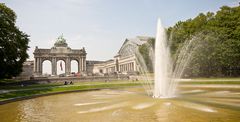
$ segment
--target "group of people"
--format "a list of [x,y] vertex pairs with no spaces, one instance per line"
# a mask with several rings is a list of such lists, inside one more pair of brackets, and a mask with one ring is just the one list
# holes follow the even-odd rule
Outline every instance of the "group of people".
[[64,85],[69,85],[67,84],[73,85],[73,82],[71,80],[70,82],[66,81],[65,80]]

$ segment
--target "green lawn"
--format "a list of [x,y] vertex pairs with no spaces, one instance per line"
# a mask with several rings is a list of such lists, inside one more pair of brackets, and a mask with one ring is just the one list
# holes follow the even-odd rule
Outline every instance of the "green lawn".
[[19,85],[11,85],[13,86],[9,85],[5,86],[0,86],[0,90],[17,90],[26,89],[37,88],[52,87],[57,86],[61,86],[64,84],[51,83],[53,84],[36,84],[23,86],[23,87]]
[[[16,86],[10,85],[8,85],[0,86],[0,101],[8,100],[9,99],[22,97],[29,96],[39,95],[53,93],[65,92],[74,91],[91,90],[95,89],[114,88],[130,87],[135,86],[140,86],[144,82],[140,81],[134,81],[136,82],[128,81],[116,81],[106,82],[102,81],[94,82],[89,82],[83,81],[85,82],[78,82],[73,84],[75,85],[63,85],[63,82],[58,83],[42,84],[35,84],[26,86],[14,85]],[[240,78],[202,78],[200,79],[194,79],[190,81],[186,81],[180,82],[180,86],[182,83],[183,85],[188,84],[196,85],[207,84],[213,84],[236,85],[240,85]],[[7,80],[2,80],[1,82],[7,82],[9,81]],[[17,82],[12,80],[8,82],[15,82]]]
[[5,88],[1,90],[10,90],[10,92],[0,94],[0,101],[6,100],[14,98],[29,96],[46,94],[53,93],[63,92],[72,91],[78,91],[95,89],[114,88],[120,88],[125,87],[138,86],[142,84],[140,82],[122,81],[119,81],[115,82],[88,82],[76,83],[73,85],[69,85],[51,84],[45,84],[29,86],[23,86],[25,87],[17,86],[11,87],[8,89],[5,85]]
[[9,83],[18,82],[18,81],[11,79],[2,79],[1,78],[0,83]]

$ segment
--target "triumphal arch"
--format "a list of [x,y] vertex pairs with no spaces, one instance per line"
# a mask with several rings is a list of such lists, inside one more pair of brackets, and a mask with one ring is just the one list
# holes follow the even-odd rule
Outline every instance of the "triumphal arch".
[[81,49],[71,49],[66,42],[62,35],[58,37],[57,40],[54,45],[51,49],[41,49],[36,46],[36,47],[33,54],[34,54],[35,61],[34,62],[34,74],[37,75],[42,75],[42,69],[43,69],[42,65],[45,60],[49,60],[51,63],[52,71],[52,75],[57,75],[57,61],[61,60],[65,62],[65,74],[67,75],[71,74],[71,62],[72,60],[76,60],[78,63],[78,72],[86,72],[86,56],[87,54],[84,47]]

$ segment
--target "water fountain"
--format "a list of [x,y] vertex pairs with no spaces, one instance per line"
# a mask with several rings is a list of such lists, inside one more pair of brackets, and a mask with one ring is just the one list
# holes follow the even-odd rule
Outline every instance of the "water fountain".
[[[137,59],[137,62],[140,67],[140,74],[142,74],[143,78],[143,85],[145,90],[149,96],[153,96],[155,98],[170,98],[175,97],[178,95],[176,94],[178,81],[181,77],[185,68],[191,59],[192,55],[198,47],[197,41],[198,42],[199,42],[197,38],[194,38],[190,40],[185,41],[182,46],[178,50],[176,56],[173,61],[171,54],[170,53],[170,48],[168,44],[168,40],[167,40],[164,27],[163,27],[160,19],[158,19],[157,30],[155,42],[155,48],[153,48],[153,45],[149,45],[150,44],[146,43],[147,44],[149,48],[149,59],[153,61],[152,62],[154,67],[154,81],[150,80],[149,72],[143,57],[139,50],[131,50],[128,52],[135,52],[135,55]],[[133,45],[130,41],[123,46],[126,46]]]
[[[197,36],[192,38],[191,40],[188,40],[184,42],[182,46],[178,50],[174,62],[171,58],[173,57],[170,54],[170,48],[167,42],[165,31],[165,30],[162,25],[160,19],[158,19],[157,30],[155,42],[155,56],[154,77],[154,86],[153,97],[156,98],[169,98],[176,97],[176,93],[178,81],[180,80],[185,69],[192,57],[193,53],[196,53],[199,46],[200,45],[201,45],[199,40]],[[174,68],[173,66],[174,63]]]
[[167,44],[165,32],[164,28],[162,26],[160,18],[159,20],[158,18],[157,31],[155,42],[155,56],[154,75],[154,88],[153,97],[156,98],[169,98],[174,96],[174,90],[176,89],[170,89],[173,81],[171,78],[172,74],[172,63],[170,57],[170,50],[168,45]]

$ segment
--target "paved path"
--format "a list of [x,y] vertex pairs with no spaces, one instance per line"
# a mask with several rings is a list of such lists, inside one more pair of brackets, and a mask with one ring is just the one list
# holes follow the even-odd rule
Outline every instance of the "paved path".
[[178,79],[178,81],[183,82],[195,82],[193,81],[199,82],[204,81],[202,82],[213,81],[239,81],[240,83],[240,78],[231,78],[233,79],[229,78],[231,79]]
[[190,84],[188,85],[180,85],[180,87],[189,88],[227,88],[240,89],[240,85],[234,85],[230,84],[232,85],[224,84],[198,84],[194,85]]

